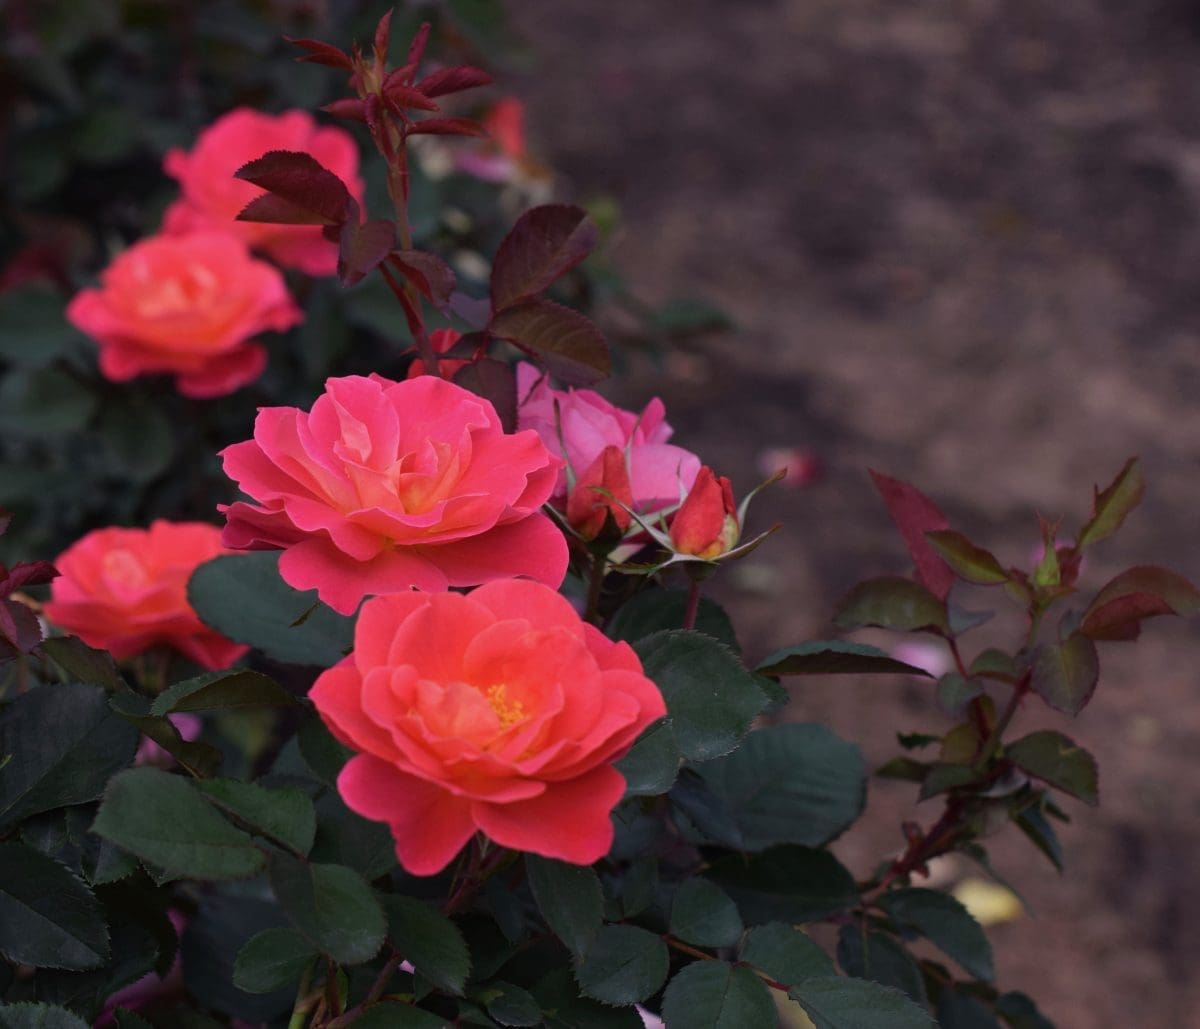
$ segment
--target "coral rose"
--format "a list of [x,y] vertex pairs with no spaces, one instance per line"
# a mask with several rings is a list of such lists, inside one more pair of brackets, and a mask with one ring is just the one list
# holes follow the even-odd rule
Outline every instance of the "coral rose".
[[359,173],[359,152],[352,135],[337,127],[319,127],[308,113],[298,109],[275,115],[240,107],[222,116],[201,132],[191,152],[173,149],[165,157],[164,170],[181,183],[182,199],[169,208],[164,219],[164,230],[171,233],[212,226],[237,234],[247,245],[263,253],[282,266],[295,268],[314,276],[332,275],[336,272],[338,245],[324,238],[321,227],[234,221],[242,209],[265,190],[233,176],[241,166],[274,150],[306,152],[342,180],[361,207],[364,189]]
[[490,402],[433,375],[396,383],[378,376],[331,378],[309,413],[285,407],[259,409],[253,439],[227,447],[222,453],[226,473],[258,504],[236,502],[226,508],[225,544],[238,549],[285,549],[278,566],[283,579],[299,590],[317,589],[321,600],[342,613],[352,613],[365,595],[477,585],[493,579],[524,575],[557,587],[566,572],[567,546],[560,530],[539,510],[553,488],[560,464],[533,431],[506,434]]
[[411,873],[426,875],[440,872],[478,829],[502,846],[585,865],[604,857],[614,840],[610,814],[624,793],[625,781],[612,766],[648,725],[667,712],[660,693],[627,643],[611,641],[580,617],[563,597],[541,584],[508,579],[487,584],[469,594],[402,594],[373,599],[364,605],[357,624],[353,654],[318,678],[309,695],[334,735],[358,752],[339,774],[338,789],[348,806],[361,815],[390,824],[401,864]]
[[101,275],[99,288],[84,289],[74,297],[66,309],[67,320],[98,342],[100,371],[111,381],[124,381],[145,373],[174,373],[180,393],[203,398],[228,394],[258,378],[267,363],[265,350],[250,339],[264,331],[283,331],[302,321],[303,315],[289,295],[279,270],[251,256],[239,239],[222,232],[199,232],[181,236],[156,236],[139,241],[118,255]]
[[203,624],[188,603],[186,592],[189,577],[198,565],[224,553],[218,527],[203,523],[174,523],[158,519],[147,529],[109,527],[86,534],[54,561],[60,575],[51,583],[51,598],[44,606],[45,617],[52,623],[77,635],[89,645],[108,650],[118,659],[127,659],[157,644],[167,644],[206,668],[216,670],[228,667],[250,648],[227,639]]
[[[655,397],[640,414],[617,408],[597,393],[586,389],[559,390],[551,388],[535,367],[525,363],[518,365],[518,426],[536,430],[549,449],[565,458],[573,481],[586,475],[608,445],[616,446],[626,454],[634,510],[644,515],[678,505],[683,494],[690,490],[700,467],[700,459],[685,449],[666,443],[673,431],[665,421],[662,401]],[[556,485],[552,501],[556,508],[566,510],[569,478],[564,470]]]

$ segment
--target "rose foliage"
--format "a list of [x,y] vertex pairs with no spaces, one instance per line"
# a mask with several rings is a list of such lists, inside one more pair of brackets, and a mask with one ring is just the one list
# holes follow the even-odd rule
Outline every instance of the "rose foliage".
[[[1059,871],[1066,859],[1054,825],[1099,799],[1097,760],[1044,715],[1077,715],[1095,695],[1104,648],[1137,639],[1146,618],[1200,612],[1200,592],[1170,569],[1142,564],[1093,584],[1083,558],[1119,529],[1144,493],[1139,463],[1131,458],[1068,533],[1041,519],[1039,557],[1010,567],[957,530],[915,486],[872,473],[915,571],[859,582],[835,605],[833,625],[852,637],[790,642],[751,663],[706,583],[765,542],[746,492],[674,437],[661,400],[627,411],[595,391],[611,366],[607,341],[586,309],[604,270],[600,227],[579,206],[530,202],[544,186],[511,98],[470,99],[492,81],[463,47],[487,37],[477,5],[449,4],[438,29],[389,13],[349,50],[294,31],[301,59],[349,90],[322,110],[345,125],[320,125],[282,94],[270,115],[229,94],[166,153],[165,216],[127,224],[144,196],[97,203],[91,249],[73,265],[62,247],[11,253],[0,294],[1,454],[19,474],[3,480],[5,546],[57,557],[0,565],[0,1026],[342,1026],[751,1027],[810,1024],[827,1029],[1043,1029],[1051,1024],[1029,997],[996,980],[991,944],[973,913],[928,881],[931,860],[957,853],[989,870],[988,837],[1014,830]],[[858,746],[788,712],[790,681],[836,675],[854,689],[867,677],[920,683],[930,723],[873,775],[910,782],[916,805],[880,862],[849,869],[828,847],[863,814],[871,776]],[[1015,639],[980,633],[979,590],[1021,613]],[[853,637],[861,629],[898,634],[894,653]],[[379,175],[359,177],[358,142],[376,150]],[[304,74],[252,79],[251,95]],[[264,43],[245,66],[262,76]]]

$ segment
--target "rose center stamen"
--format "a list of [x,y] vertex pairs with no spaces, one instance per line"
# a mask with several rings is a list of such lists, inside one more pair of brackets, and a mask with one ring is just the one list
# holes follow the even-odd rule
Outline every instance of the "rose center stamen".
[[507,695],[507,685],[502,683],[490,686],[483,692],[500,722],[501,729],[504,730],[527,717],[527,713],[523,704],[518,700],[510,700]]

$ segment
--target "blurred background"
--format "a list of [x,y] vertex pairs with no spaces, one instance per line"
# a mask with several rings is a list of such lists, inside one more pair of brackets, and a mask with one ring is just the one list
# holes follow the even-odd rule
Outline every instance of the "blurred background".
[[[524,105],[527,153],[519,155],[518,194],[585,202],[606,230],[605,245],[579,292],[622,349],[622,374],[604,392],[629,406],[661,394],[680,442],[747,491],[783,460],[797,473],[756,501],[749,530],[783,525],[765,546],[715,581],[751,660],[786,645],[834,634],[827,620],[839,596],[861,577],[908,571],[908,558],[867,478],[868,466],[914,483],[939,503],[955,525],[1011,565],[1034,560],[1038,511],[1073,531],[1089,514],[1093,484],[1107,484],[1130,455],[1142,456],[1147,497],[1119,535],[1096,549],[1082,580],[1093,588],[1130,563],[1163,563],[1199,581],[1197,449],[1200,432],[1200,5],[1191,0],[923,0],[762,0],[611,4],[590,0],[448,0],[401,6],[401,21],[431,14],[445,26],[443,58],[487,60],[501,87]],[[291,64],[280,34],[367,39],[384,5],[361,0],[53,3],[0,0],[0,503],[18,512],[5,559],[47,557],[95,523],[138,523],[181,503],[172,469],[222,438],[219,417],[194,441],[181,435],[173,391],[166,387],[131,422],[93,370],[87,343],[62,332],[61,304],[121,247],[153,229],[175,186],[160,173],[161,155],[234,105],[312,108],[342,94],[338,72]],[[1102,680],[1094,702],[1077,719],[1054,722],[1097,756],[1101,770],[1101,809],[1072,804],[1061,876],[1015,831],[988,842],[995,867],[1021,890],[1025,909],[992,929],[1001,988],[1028,991],[1061,1029],[1196,1025],[1200,947],[1200,778],[1197,626],[1155,620],[1137,644],[1102,644]],[[947,729],[928,686],[897,680],[799,680],[789,717],[828,721],[878,766],[896,753],[895,732]],[[344,300],[325,282],[300,358],[283,353],[261,390],[273,402],[299,395],[345,355],[397,354],[393,312],[364,290]],[[497,206],[464,168],[425,191],[429,239],[459,255],[489,254],[502,228],[476,216]],[[937,804],[914,805],[914,788],[873,783],[867,818],[834,847],[858,875],[901,846],[900,820],[935,821]],[[243,423],[254,397],[222,405],[230,425]],[[980,870],[951,865],[934,870],[947,887]],[[463,218],[437,220],[442,189]],[[65,503],[94,482],[82,509]],[[1004,602],[982,591],[967,607]]]

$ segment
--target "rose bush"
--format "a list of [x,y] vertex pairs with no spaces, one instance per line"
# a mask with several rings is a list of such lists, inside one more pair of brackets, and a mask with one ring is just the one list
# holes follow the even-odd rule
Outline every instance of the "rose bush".
[[353,655],[319,677],[309,695],[335,736],[357,751],[337,780],[342,798],[357,813],[390,824],[401,864],[412,873],[426,875],[440,872],[478,829],[500,845],[586,865],[606,855],[614,836],[610,813],[624,793],[625,781],[612,765],[649,724],[666,713],[662,697],[628,644],[608,640],[555,591],[531,581],[505,580],[483,585],[468,595],[411,593],[377,598],[364,605],[357,624]]
[[497,578],[525,575],[556,587],[566,572],[567,548],[561,532],[539,509],[550,495],[561,465],[532,430],[506,435],[491,403],[434,375],[396,383],[378,376],[331,378],[309,413],[293,408],[261,408],[255,423],[254,438],[222,450],[226,473],[258,504],[239,501],[222,508],[227,518],[223,541],[235,549],[284,548],[279,567],[284,580],[299,590],[317,589],[321,600],[342,613],[352,613],[365,595],[475,585]]
[[239,167],[273,150],[306,152],[341,179],[361,206],[364,188],[359,172],[358,148],[352,136],[338,127],[320,127],[306,111],[292,109],[277,116],[243,107],[228,112],[202,131],[190,152],[177,148],[168,151],[163,169],[180,183],[182,196],[164,215],[164,230],[173,233],[213,227],[231,232],[284,267],[294,268],[314,276],[333,275],[337,265],[337,245],[322,237],[321,227],[234,221],[238,214],[249,202],[264,193],[258,186],[232,177]]
[[45,617],[56,626],[75,634],[91,646],[108,650],[118,659],[130,658],[158,644],[166,644],[206,668],[215,670],[229,667],[250,648],[227,639],[203,624],[187,601],[187,581],[198,565],[225,552],[220,542],[220,528],[200,522],[175,523],[157,519],[148,529],[110,527],[90,532],[56,558],[54,563],[60,575],[51,582],[51,596],[44,606]]
[[99,366],[105,377],[118,382],[159,371],[174,374],[180,393],[201,398],[225,395],[259,378],[267,362],[266,351],[252,339],[265,331],[283,331],[301,322],[304,316],[289,295],[279,270],[252,257],[239,239],[224,232],[206,231],[142,239],[119,254],[101,274],[99,287],[81,290],[67,307],[66,318],[100,345]]

